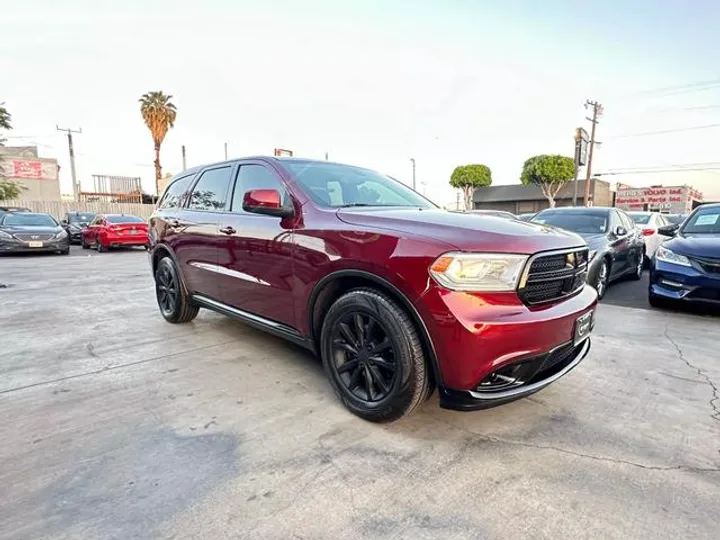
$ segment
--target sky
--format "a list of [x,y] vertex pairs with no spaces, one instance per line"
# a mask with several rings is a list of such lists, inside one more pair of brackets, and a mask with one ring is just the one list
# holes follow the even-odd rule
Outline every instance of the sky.
[[92,189],[92,174],[141,176],[145,191],[154,192],[153,144],[139,112],[138,98],[145,92],[159,90],[172,95],[178,110],[177,123],[162,145],[163,172],[177,173],[182,169],[181,146],[186,145],[188,167],[222,160],[227,142],[229,158],[270,153],[277,147],[292,149],[296,155],[363,165],[412,184],[411,157],[416,160],[418,189],[441,206],[456,201],[448,182],[454,166],[476,162],[490,166],[495,185],[518,183],[523,162],[532,155],[548,153],[572,154],[575,127],[590,128],[584,103],[593,99],[603,104],[593,171],[601,173],[696,164],[716,170],[602,176],[635,186],[691,184],[705,193],[706,198],[720,199],[720,33],[716,32],[720,3],[695,0],[557,1],[408,0],[260,1],[81,0],[17,2],[0,0],[3,28],[0,44],[0,99],[13,115],[14,130],[6,135],[9,145],[38,145],[42,156],[60,160],[62,192],[72,192],[66,138],[55,126],[83,129],[75,138],[77,171],[84,189]]

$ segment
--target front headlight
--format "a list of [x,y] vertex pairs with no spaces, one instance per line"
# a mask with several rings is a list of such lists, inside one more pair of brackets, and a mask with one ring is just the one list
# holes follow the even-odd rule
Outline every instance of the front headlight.
[[440,256],[430,267],[430,273],[439,284],[448,289],[458,291],[493,292],[508,292],[516,289],[520,275],[529,256],[524,255],[485,253],[472,253],[452,252]]
[[53,237],[56,239],[61,239],[66,237],[67,236],[67,232],[63,229],[62,229]]
[[664,262],[690,267],[691,265],[690,260],[685,256],[677,254],[666,248],[661,246],[657,248],[656,254],[657,260]]
[[10,234],[3,231],[0,231],[0,239],[10,239],[14,238]]

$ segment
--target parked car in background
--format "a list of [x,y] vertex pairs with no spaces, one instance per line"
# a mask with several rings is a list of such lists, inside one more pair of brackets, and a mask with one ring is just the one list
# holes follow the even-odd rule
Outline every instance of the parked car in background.
[[93,212],[77,212],[67,212],[61,221],[61,224],[68,234],[70,239],[70,243],[81,243],[82,237],[82,232],[95,217],[97,215]]
[[27,208],[23,207],[9,206],[0,206],[0,217],[5,214],[7,213],[16,212],[31,212],[31,210]]
[[87,227],[82,230],[81,244],[84,250],[93,247],[99,252],[106,251],[111,248],[140,246],[148,248],[148,227],[146,221],[136,216],[120,214],[97,214]]
[[631,218],[623,211],[615,208],[599,207],[569,207],[543,210],[533,217],[532,222],[561,228],[579,234],[589,245],[589,258],[588,283],[598,292],[598,296],[601,300],[611,282],[626,276],[636,280],[641,279],[644,266],[644,256],[645,246],[642,235],[635,226]]
[[0,215],[0,253],[41,252],[54,252],[65,255],[69,254],[69,239],[67,233],[53,217],[47,214],[22,211],[12,211]]
[[537,214],[535,213],[522,213],[517,216],[518,219],[522,221],[529,221]]
[[679,225],[680,224],[687,218],[687,214],[663,214],[667,222],[672,225],[673,224]]
[[709,303],[720,305],[720,204],[711,204],[697,207],[681,225],[670,225],[659,229],[660,234],[671,237],[657,249],[651,269],[648,294],[650,304],[656,306],[673,302]]
[[645,253],[646,263],[649,263],[652,257],[661,243],[665,241],[666,237],[658,234],[658,229],[670,224],[663,215],[657,212],[627,212],[630,217],[641,232],[643,236],[645,244]]
[[509,212],[497,210],[483,210],[478,209],[474,210],[467,211],[470,214],[482,215],[500,217],[508,219],[517,219],[517,216]]
[[317,352],[334,391],[349,410],[368,421],[393,421],[415,410],[438,387],[442,407],[469,410],[504,404],[542,389],[574,368],[587,354],[597,295],[585,282],[588,248],[577,234],[508,219],[444,211],[401,183],[371,170],[323,161],[262,157],[228,161],[187,171],[172,179],[150,221],[151,262],[160,314],[172,324],[192,321],[201,307],[223,313]]

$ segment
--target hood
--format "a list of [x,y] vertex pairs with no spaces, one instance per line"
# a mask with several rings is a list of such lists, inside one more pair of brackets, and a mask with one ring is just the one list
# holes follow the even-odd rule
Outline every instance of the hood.
[[435,239],[454,246],[457,250],[472,251],[489,251],[510,253],[531,254],[541,251],[585,246],[584,240],[578,235],[559,229],[538,224],[488,215],[456,213],[438,209],[398,208],[377,208],[367,207],[340,209],[337,213],[338,218],[348,224],[370,228],[390,230],[408,235]]
[[666,241],[662,245],[674,252],[687,256],[704,258],[716,258],[720,259],[720,235],[701,235],[703,234],[694,235],[690,234],[686,236],[678,236]]
[[585,241],[588,245],[591,250],[598,250],[603,248],[607,243],[607,238],[605,234],[583,233],[579,234]]
[[55,234],[61,231],[63,229],[59,226],[0,226],[0,230],[1,230],[10,234],[23,233]]

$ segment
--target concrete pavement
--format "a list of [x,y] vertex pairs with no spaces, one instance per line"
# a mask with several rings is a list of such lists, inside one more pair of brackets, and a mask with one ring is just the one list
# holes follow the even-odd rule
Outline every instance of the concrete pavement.
[[73,247],[73,256],[0,257],[0,311],[0,526],[0,538],[253,538],[262,539],[509,538],[644,539],[717,538],[720,515],[720,364],[717,360],[717,334],[720,318],[601,305],[591,353],[577,370],[534,397],[484,412],[462,413],[440,410],[435,397],[409,419],[381,427],[354,418],[336,400],[317,361],[302,350],[216,314],[203,312],[191,325],[166,324],[157,311],[144,252],[89,253]]

